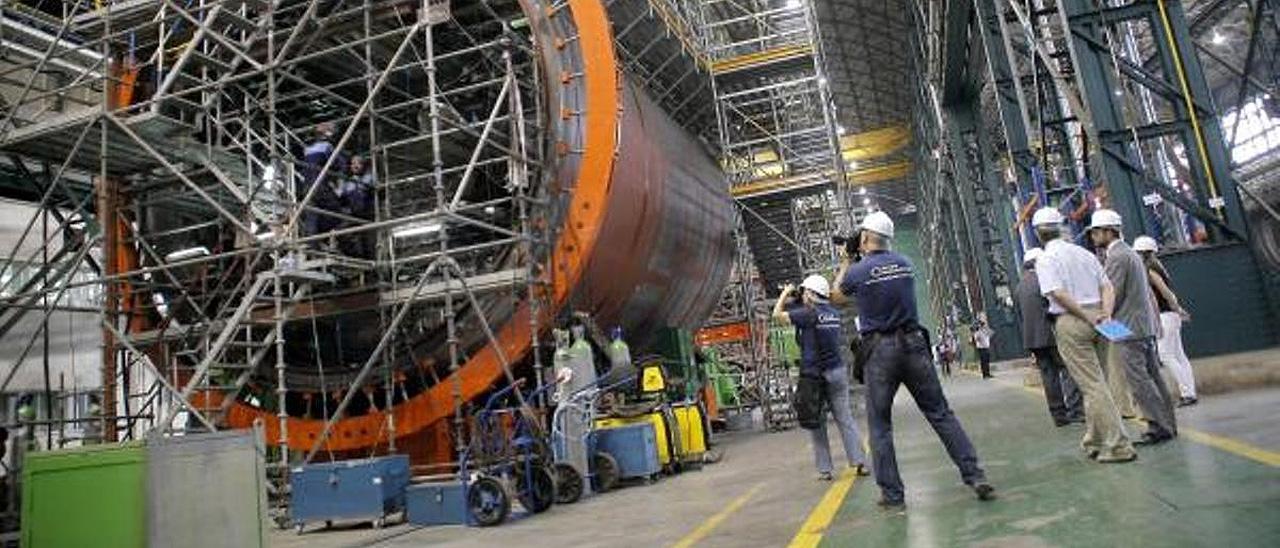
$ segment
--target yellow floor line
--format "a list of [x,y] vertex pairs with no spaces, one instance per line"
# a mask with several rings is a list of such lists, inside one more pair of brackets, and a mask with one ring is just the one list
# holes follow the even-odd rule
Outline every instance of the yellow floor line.
[[[1180,436],[1184,436],[1190,440],[1234,454],[1273,467],[1280,467],[1280,453],[1254,446],[1245,442],[1181,426],[1178,429]],[[996,381],[1006,386],[1019,388],[1035,396],[1044,397],[1043,391],[1020,384],[1014,384],[1001,378]]]
[[1253,460],[1274,467],[1280,467],[1280,453],[1266,450],[1241,441],[1183,427],[1179,427],[1179,434],[1197,442]]
[[754,486],[744,494],[731,501],[726,507],[716,514],[709,518],[698,527],[676,543],[672,548],[689,548],[706,537],[727,518],[743,506],[759,491],[765,486],[763,482]]
[[787,548],[810,548],[818,545],[826,531],[856,480],[858,476],[850,469],[846,469],[842,475],[827,491],[809,515],[789,544]]

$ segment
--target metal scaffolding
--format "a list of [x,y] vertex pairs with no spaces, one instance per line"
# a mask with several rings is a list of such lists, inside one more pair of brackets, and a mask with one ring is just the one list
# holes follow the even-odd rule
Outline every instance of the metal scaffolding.
[[[524,15],[516,1],[450,7],[447,2],[204,0],[189,2],[136,0],[106,4],[68,3],[59,18],[13,2],[0,8],[6,31],[4,77],[0,146],[8,168],[24,175],[40,208],[2,268],[8,268],[33,237],[50,256],[41,275],[3,288],[1,337],[19,317],[56,310],[100,315],[103,341],[103,436],[107,441],[223,427],[235,405],[273,414],[278,467],[317,455],[339,418],[388,408],[439,382],[481,345],[496,349],[509,380],[512,372],[489,323],[523,301],[541,301],[548,272],[540,267],[561,195],[543,183],[541,133],[546,106]],[[290,454],[288,423],[293,418],[324,419],[327,425],[305,456]],[[84,286],[103,289],[103,306],[97,311],[71,307],[63,296]],[[388,412],[375,451],[396,451],[395,416]],[[46,212],[57,223],[42,235],[31,230]],[[9,372],[31,366],[24,351]],[[531,357],[540,376],[539,352]]]

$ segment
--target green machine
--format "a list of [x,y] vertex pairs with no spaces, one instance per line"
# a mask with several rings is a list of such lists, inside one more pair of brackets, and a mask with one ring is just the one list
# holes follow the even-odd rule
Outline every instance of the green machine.
[[731,366],[723,361],[718,351],[713,348],[704,348],[702,352],[705,358],[704,369],[715,394],[717,406],[722,409],[741,407],[741,402],[737,378]]
[[696,398],[699,391],[708,381],[706,372],[698,366],[694,341],[692,332],[684,329],[664,328],[658,332],[653,348],[663,359],[663,368],[667,381],[667,393],[669,401],[682,401]]
[[768,340],[771,357],[775,359],[775,364],[783,368],[789,368],[798,366],[800,359],[800,351],[793,326],[772,325],[769,330],[769,336]]
[[27,454],[24,461],[22,510],[21,545],[25,548],[47,548],[105,546],[126,548],[147,546],[146,503],[146,449],[141,442],[120,445],[103,445],[67,450]]

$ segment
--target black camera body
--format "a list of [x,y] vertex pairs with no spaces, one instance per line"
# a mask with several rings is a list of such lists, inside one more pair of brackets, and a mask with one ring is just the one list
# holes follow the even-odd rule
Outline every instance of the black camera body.
[[861,256],[860,244],[861,242],[861,231],[857,230],[850,236],[833,236],[833,242],[836,246],[841,247],[845,250],[847,256],[854,261],[860,260]]

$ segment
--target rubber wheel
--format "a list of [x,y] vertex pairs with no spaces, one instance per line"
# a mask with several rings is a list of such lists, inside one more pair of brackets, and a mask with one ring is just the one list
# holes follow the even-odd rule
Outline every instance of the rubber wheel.
[[563,462],[557,462],[553,467],[556,479],[556,504],[571,504],[580,500],[584,490],[584,481],[581,473],[570,464]]
[[594,469],[594,475],[592,479],[592,487],[597,492],[606,492],[615,488],[620,478],[620,468],[615,458],[607,452],[600,451],[595,454],[593,458]]
[[[535,514],[544,512],[556,502],[556,486],[555,477],[549,469],[543,466],[533,466],[529,474],[517,474],[517,485],[520,503],[528,511]],[[532,485],[529,484],[532,479]]]
[[468,486],[467,495],[467,509],[473,523],[478,526],[485,527],[497,525],[503,522],[511,512],[511,502],[501,484],[493,478],[483,476],[478,478]]

